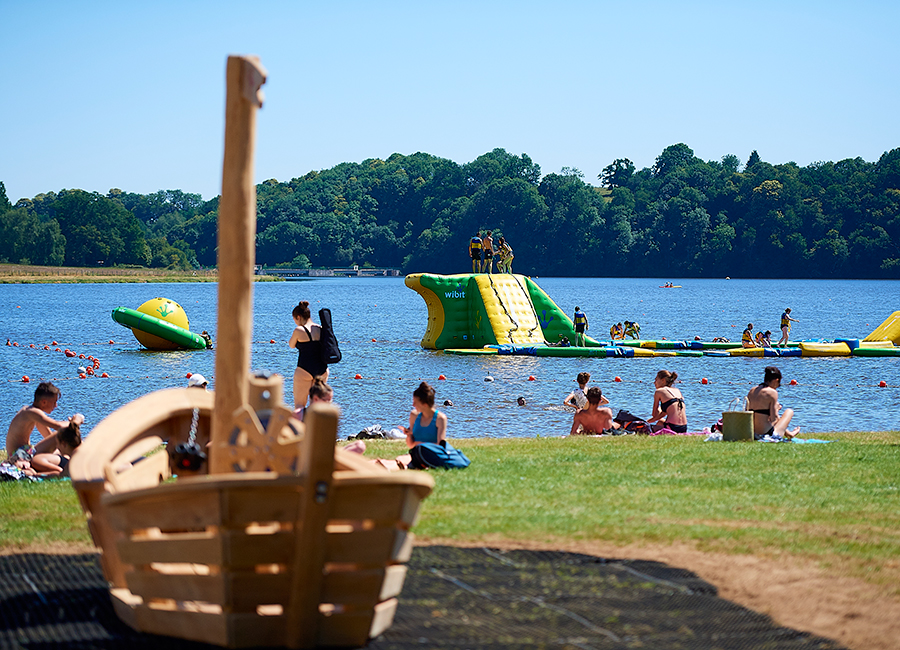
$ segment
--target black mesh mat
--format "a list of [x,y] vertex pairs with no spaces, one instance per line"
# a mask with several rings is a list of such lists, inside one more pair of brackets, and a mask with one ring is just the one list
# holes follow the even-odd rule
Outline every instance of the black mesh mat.
[[[776,625],[770,618],[717,597],[715,588],[688,571],[656,562],[606,559],[564,552],[507,551],[434,546],[415,548],[394,626],[367,647],[380,650],[414,648],[538,648],[767,649],[839,649],[837,642]],[[74,555],[23,554],[0,557],[0,648],[19,649],[208,648],[212,646],[134,632],[115,617],[96,554]]]

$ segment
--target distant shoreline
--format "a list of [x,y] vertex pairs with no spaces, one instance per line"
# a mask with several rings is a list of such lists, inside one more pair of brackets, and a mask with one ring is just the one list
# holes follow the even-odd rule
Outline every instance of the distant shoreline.
[[[0,284],[50,284],[99,283],[159,283],[218,282],[218,274],[216,269],[201,269],[188,271],[178,270],[136,268],[76,267],[62,267],[4,264],[0,264]],[[280,281],[280,277],[254,276],[254,281]]]

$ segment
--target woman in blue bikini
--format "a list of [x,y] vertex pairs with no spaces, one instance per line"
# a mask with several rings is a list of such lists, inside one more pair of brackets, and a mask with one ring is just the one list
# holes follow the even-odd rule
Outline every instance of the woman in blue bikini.
[[408,448],[412,448],[418,444],[424,442],[436,443],[440,444],[446,438],[447,418],[445,414],[435,410],[434,405],[435,391],[428,383],[422,382],[413,393],[413,409],[410,413],[409,422],[409,428],[403,427]]

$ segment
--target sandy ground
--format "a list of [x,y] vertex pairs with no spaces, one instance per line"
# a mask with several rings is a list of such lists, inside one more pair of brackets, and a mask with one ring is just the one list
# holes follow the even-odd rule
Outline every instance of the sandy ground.
[[[683,544],[618,546],[604,542],[521,543],[500,539],[491,539],[471,546],[486,546],[506,549],[557,550],[587,554],[610,559],[637,559],[663,562],[671,566],[688,569],[718,589],[719,596],[751,609],[768,615],[779,624],[836,640],[854,650],[900,650],[900,601],[876,586],[855,578],[831,575],[812,562],[794,557],[767,557],[704,552]],[[466,545],[453,540],[425,539],[419,537],[416,545],[446,544],[451,545]]]

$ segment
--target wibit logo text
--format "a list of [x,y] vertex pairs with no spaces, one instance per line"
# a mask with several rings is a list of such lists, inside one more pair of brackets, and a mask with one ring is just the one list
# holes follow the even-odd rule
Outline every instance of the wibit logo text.
[[444,293],[446,298],[456,298],[463,299],[467,296],[464,291],[448,291]]

